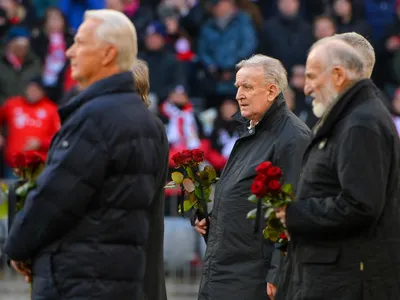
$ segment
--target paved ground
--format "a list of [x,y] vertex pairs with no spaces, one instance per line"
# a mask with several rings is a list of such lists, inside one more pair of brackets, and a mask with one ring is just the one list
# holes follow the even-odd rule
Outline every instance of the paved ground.
[[[26,284],[24,282],[20,276],[12,274],[7,268],[0,273],[0,300],[25,300],[29,299],[29,286]],[[167,278],[167,282],[168,300],[197,300],[198,283],[199,285],[198,279],[190,279]]]

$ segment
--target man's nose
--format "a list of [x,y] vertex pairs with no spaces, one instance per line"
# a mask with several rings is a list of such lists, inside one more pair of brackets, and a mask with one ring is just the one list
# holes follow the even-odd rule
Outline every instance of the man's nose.
[[307,97],[308,96],[311,94],[312,90],[310,85],[306,82],[304,88],[304,93]]
[[67,49],[66,54],[67,57],[70,58],[73,56],[73,49],[74,45],[71,45],[71,47]]

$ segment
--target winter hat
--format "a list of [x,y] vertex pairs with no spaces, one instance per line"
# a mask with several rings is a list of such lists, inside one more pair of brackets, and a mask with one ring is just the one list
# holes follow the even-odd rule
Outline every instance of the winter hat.
[[161,23],[157,21],[154,21],[150,23],[146,29],[146,36],[154,34],[158,34],[164,37],[166,37],[166,31],[165,26]]

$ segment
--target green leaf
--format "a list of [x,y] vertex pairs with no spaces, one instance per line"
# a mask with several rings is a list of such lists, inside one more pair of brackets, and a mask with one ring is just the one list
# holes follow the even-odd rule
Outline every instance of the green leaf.
[[[193,204],[190,200],[186,200],[183,202],[184,212],[190,211],[189,210],[194,206],[194,202]],[[179,213],[183,212],[181,210],[181,205],[179,205],[178,207],[178,211]]]
[[195,186],[192,180],[188,178],[185,178],[183,181],[183,185],[186,191],[189,193],[193,192],[195,190]]
[[266,231],[266,227],[263,231],[263,235],[265,239],[268,239],[269,238],[269,234],[267,230]]
[[293,188],[291,184],[284,184],[282,187],[282,191],[287,194],[290,195],[294,194],[293,193]]
[[265,213],[264,216],[265,219],[267,219],[272,215],[270,214],[274,213],[274,208],[268,208]]
[[216,181],[217,177],[216,176],[216,171],[212,166],[208,165],[204,167],[203,172],[204,172],[208,173],[208,177],[209,181],[210,184]]
[[191,167],[186,167],[185,169],[189,177],[194,181],[195,181],[195,176],[193,170],[192,171]]
[[172,180],[177,184],[181,184],[184,178],[184,175],[182,173],[178,172],[173,172],[171,175]]
[[24,198],[27,196],[28,192],[36,186],[36,183],[32,181],[29,181],[25,183],[17,188],[15,192],[16,194],[17,195]]
[[[267,226],[265,230],[267,233],[268,237],[272,242],[276,242],[279,238],[279,234],[277,230],[276,232],[276,229],[272,228],[269,226]],[[264,235],[265,237],[265,234]]]
[[254,210],[249,211],[247,215],[247,219],[251,220],[255,220],[256,218],[257,209],[252,209]]
[[167,183],[168,184],[164,186],[164,188],[169,189],[175,189],[180,187],[173,181],[171,181]]
[[195,188],[195,194],[198,199],[201,199],[202,195],[202,189],[203,191],[203,196],[205,201],[210,198],[211,192],[211,186],[205,187],[200,186]]
[[257,197],[256,195],[252,194],[248,199],[249,201],[253,203],[257,203],[258,198]]

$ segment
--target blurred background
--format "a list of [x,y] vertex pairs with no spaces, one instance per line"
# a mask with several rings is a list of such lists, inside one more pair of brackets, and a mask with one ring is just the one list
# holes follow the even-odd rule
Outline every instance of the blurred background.
[[[149,64],[152,104],[150,109],[164,121],[169,139],[171,155],[181,150],[199,148],[204,151],[206,160],[220,172],[224,166],[237,138],[236,125],[231,118],[238,108],[235,99],[235,64],[257,52],[278,58],[288,71],[290,87],[285,93],[287,104],[310,128],[318,121],[312,114],[311,100],[304,96],[304,66],[308,49],[316,40],[339,33],[355,31],[368,39],[374,45],[377,60],[372,78],[386,98],[385,102],[400,133],[400,0],[164,0],[0,0],[0,177],[6,184],[15,179],[9,164],[11,153],[30,149],[46,151],[52,136],[57,130],[56,109],[80,92],[70,74],[70,67],[64,51],[72,44],[75,32],[81,23],[85,10],[107,8],[124,12],[136,26],[139,42],[139,57]],[[182,196],[179,191],[167,190],[165,211],[165,266],[169,299],[195,300],[206,246],[203,241],[194,231],[187,220],[177,215],[177,202]],[[27,299],[27,287],[17,275],[2,264],[0,268],[0,299]],[[7,201],[0,197],[0,244],[7,237]]]

